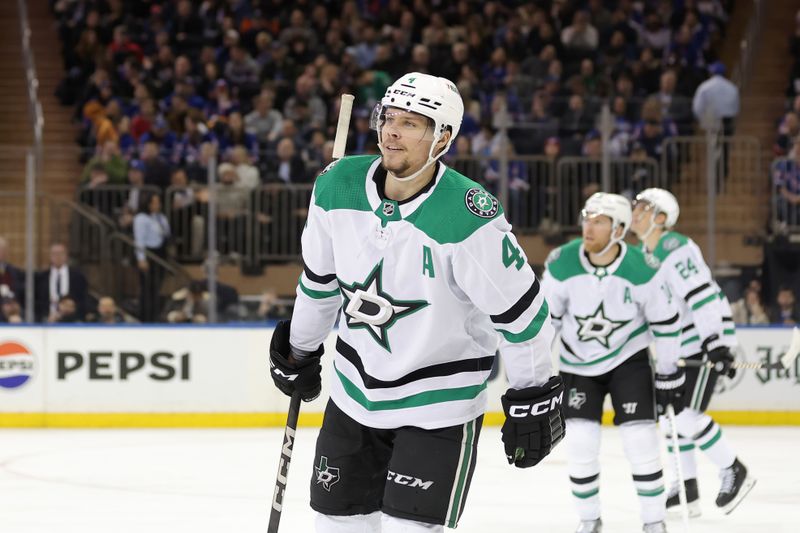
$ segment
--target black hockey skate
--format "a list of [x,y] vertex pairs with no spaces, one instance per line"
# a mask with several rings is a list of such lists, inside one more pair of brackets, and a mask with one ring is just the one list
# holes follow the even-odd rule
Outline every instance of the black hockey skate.
[[720,491],[716,499],[716,505],[722,509],[725,514],[732,512],[755,485],[756,479],[749,475],[746,467],[737,458],[731,467],[724,469],[720,472],[721,484]]
[[[699,502],[699,493],[697,484],[697,480],[693,478],[685,480],[684,484],[688,506],[689,517],[694,518],[698,517],[702,514]],[[669,490],[666,505],[667,511],[671,513],[673,512],[682,513],[679,494],[679,488],[676,481]]]

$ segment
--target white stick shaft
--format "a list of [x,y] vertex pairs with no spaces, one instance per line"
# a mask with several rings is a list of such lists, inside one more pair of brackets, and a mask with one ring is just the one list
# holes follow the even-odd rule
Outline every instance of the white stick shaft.
[[339,159],[344,156],[351,114],[354,100],[354,96],[350,94],[342,94],[340,100],[341,100],[337,128],[334,141],[333,154],[333,159]]
[[795,360],[800,352],[800,329],[794,326],[789,348],[780,360],[785,369],[789,369],[793,365]]
[[688,502],[685,487],[685,482],[682,468],[676,420],[673,406],[667,404],[667,417],[669,422],[674,458],[676,462],[676,470],[678,481],[679,497],[685,533],[689,531],[689,515]]

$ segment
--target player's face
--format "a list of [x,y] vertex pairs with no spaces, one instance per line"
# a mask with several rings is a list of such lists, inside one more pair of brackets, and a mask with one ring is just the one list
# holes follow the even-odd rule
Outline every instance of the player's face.
[[381,126],[382,162],[386,170],[399,177],[405,177],[417,171],[427,160],[433,138],[433,126],[430,119],[419,114],[391,107],[386,110]]
[[585,249],[590,253],[599,253],[606,247],[610,240],[612,229],[612,221],[610,217],[603,215],[596,214],[582,217],[582,234]]
[[632,214],[632,221],[631,230],[638,236],[643,235],[649,228],[652,217],[652,205],[647,202],[640,201],[635,202]]

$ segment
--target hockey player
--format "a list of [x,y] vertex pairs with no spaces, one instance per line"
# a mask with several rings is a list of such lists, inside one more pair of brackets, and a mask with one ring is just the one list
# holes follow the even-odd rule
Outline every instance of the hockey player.
[[[688,359],[711,360],[717,365],[712,369],[687,368],[686,376],[685,408],[676,416],[676,422],[679,435],[679,452],[689,508],[690,516],[700,516],[699,496],[696,475],[695,447],[699,447],[720,470],[721,486],[715,504],[729,514],[751,489],[755,481],[741,462],[717,423],[706,412],[718,377],[722,375],[733,377],[735,370],[729,366],[734,359],[730,350],[737,345],[730,305],[713,278],[698,246],[689,238],[672,230],[678,219],[680,205],[671,193],[662,189],[652,188],[643,191],[636,197],[633,215],[633,230],[642,242],[645,253],[651,254],[660,267],[674,297],[680,304],[682,317],[681,356]],[[667,508],[680,506],[677,479],[668,493]]]
[[304,263],[292,319],[278,324],[270,345],[271,376],[285,394],[299,393],[306,402],[320,395],[322,343],[341,312],[330,395],[317,443],[311,492],[317,532],[436,532],[455,527],[462,513],[476,461],[477,444],[486,403],[486,388],[496,349],[503,357],[511,389],[501,398],[507,417],[501,433],[508,461],[518,467],[531,467],[543,459],[563,436],[562,380],[552,374],[549,349],[553,334],[548,308],[536,279],[496,199],[472,181],[439,162],[459,132],[464,104],[453,82],[422,73],[408,73],[393,83],[373,112],[371,123],[377,132],[381,156],[346,157],[331,164],[316,180],[302,241]]
[[677,306],[642,253],[624,243],[623,239],[631,223],[631,208],[628,200],[617,194],[596,193],[588,199],[581,214],[583,237],[554,250],[548,258],[542,285],[556,328],[560,329],[559,357],[561,373],[568,398],[566,410],[568,467],[572,490],[580,519],[577,533],[597,533],[602,531],[599,474],[600,424],[605,396],[609,394],[615,411],[614,424],[619,427],[626,455],[631,465],[633,481],[639,497],[640,513],[646,532],[665,532],[665,495],[660,460],[653,375],[647,346],[654,340],[658,356],[655,375],[656,399],[661,409],[669,403],[677,406],[682,390],[683,371],[675,366],[678,352],[679,319]]

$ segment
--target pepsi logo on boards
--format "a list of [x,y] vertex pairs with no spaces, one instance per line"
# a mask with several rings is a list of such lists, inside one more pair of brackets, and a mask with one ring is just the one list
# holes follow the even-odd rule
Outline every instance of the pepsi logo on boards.
[[20,387],[27,383],[33,376],[35,368],[35,362],[33,353],[25,346],[17,342],[10,341],[0,342],[0,388],[5,389],[15,389]]

